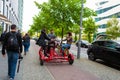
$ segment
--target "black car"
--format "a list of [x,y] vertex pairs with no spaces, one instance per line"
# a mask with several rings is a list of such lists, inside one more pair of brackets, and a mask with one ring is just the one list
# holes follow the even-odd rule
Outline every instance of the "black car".
[[33,37],[32,39],[36,41],[38,40],[38,37]]
[[98,41],[94,41],[88,49],[87,51],[88,57],[88,59],[93,60],[93,61],[97,59],[102,59],[103,60],[111,63],[120,65],[120,43],[110,40],[96,40]]
[[[85,48],[89,48],[87,47],[91,44],[89,42],[85,40],[81,40],[81,47]],[[78,42],[77,40],[76,45],[78,48]]]

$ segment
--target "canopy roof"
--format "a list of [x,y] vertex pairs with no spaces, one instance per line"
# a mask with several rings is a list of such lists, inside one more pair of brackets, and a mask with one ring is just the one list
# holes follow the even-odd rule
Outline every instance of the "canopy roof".
[[11,21],[8,20],[7,17],[3,16],[5,15],[0,14],[0,22],[5,22],[7,24],[11,25],[12,24]]

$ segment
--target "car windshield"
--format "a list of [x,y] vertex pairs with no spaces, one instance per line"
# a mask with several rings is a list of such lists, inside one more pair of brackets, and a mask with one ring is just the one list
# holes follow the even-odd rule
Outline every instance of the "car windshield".
[[116,44],[120,46],[120,41],[115,41],[113,40]]
[[120,46],[120,41],[118,41],[117,42]]

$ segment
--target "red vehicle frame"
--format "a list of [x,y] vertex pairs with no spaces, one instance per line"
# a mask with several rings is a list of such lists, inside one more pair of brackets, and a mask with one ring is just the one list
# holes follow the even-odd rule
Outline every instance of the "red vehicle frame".
[[[45,61],[46,62],[69,62],[70,65],[72,65],[74,61],[74,57],[72,53],[70,53],[68,48],[66,48],[63,52],[61,46],[57,45],[56,47],[50,46],[49,53],[48,51],[49,57],[45,57],[44,54],[44,50],[43,52],[42,46],[39,51],[39,55],[40,65],[43,65]],[[59,47],[58,51],[59,49],[59,53],[54,49],[57,48]]]

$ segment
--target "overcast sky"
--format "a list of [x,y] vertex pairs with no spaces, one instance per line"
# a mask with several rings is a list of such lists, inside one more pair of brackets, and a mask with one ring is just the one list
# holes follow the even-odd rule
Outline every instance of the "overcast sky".
[[38,14],[39,10],[34,3],[34,1],[36,1],[40,3],[44,3],[43,2],[48,0],[24,0],[24,4],[23,17],[23,29],[22,27],[23,31],[27,32],[25,31],[29,31],[27,30],[31,28],[30,27],[29,24],[30,26],[33,22],[32,16],[33,17]]
[[[23,31],[27,32],[30,28],[29,24],[30,26],[33,22],[32,16],[33,17],[38,14],[39,10],[36,6],[35,7],[34,1],[36,1],[40,3],[42,3],[48,0],[24,0],[24,4],[23,17],[23,29],[22,27]],[[95,7],[94,3],[98,0],[87,0],[87,7],[94,9]]]

